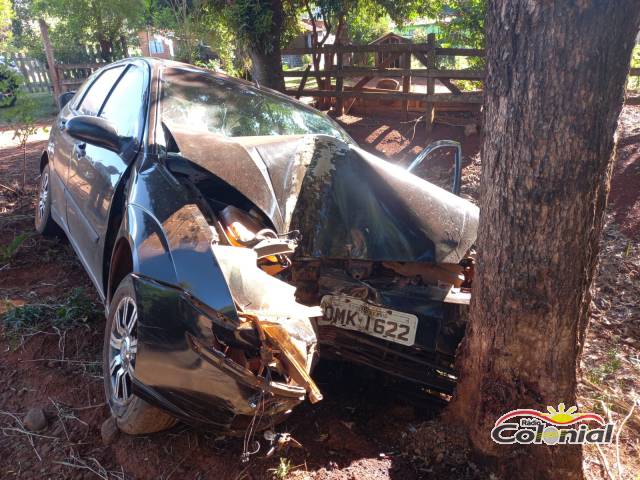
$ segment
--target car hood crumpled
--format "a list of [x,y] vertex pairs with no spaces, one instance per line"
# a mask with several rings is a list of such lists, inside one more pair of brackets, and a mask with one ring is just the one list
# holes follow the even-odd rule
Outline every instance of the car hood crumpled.
[[295,230],[300,231],[302,238],[296,254],[303,256],[390,261],[459,262],[476,240],[479,211],[475,205],[451,193],[357,147],[328,136],[319,135],[268,136],[227,138],[217,135],[182,130],[171,125],[169,129],[183,157],[214,174],[239,191],[267,215],[279,233]]

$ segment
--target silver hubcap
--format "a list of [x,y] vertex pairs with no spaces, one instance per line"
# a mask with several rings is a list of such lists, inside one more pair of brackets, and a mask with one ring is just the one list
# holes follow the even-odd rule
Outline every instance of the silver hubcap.
[[46,205],[47,203],[49,193],[48,191],[49,177],[48,173],[44,173],[42,177],[39,195],[38,208],[38,216],[41,221],[44,218]]
[[137,348],[136,326],[137,320],[137,310],[135,302],[131,297],[124,297],[118,304],[111,330],[110,339],[109,369],[112,395],[117,402],[129,402],[132,392],[132,380],[134,371]]

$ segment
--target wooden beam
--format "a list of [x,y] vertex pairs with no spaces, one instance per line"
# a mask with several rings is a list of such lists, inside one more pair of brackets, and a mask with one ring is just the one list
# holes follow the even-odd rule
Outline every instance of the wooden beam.
[[[387,44],[381,45],[377,44],[359,45],[348,45],[313,47],[303,47],[287,48],[282,50],[282,54],[287,55],[299,55],[319,53],[319,54],[330,53],[359,53],[370,52],[393,53],[412,53],[421,52],[425,53],[429,51],[429,44],[428,43],[416,44],[411,43],[405,44]],[[484,56],[486,52],[482,49],[456,48],[436,48],[434,54],[442,56]]]
[[300,99],[301,95],[302,90],[303,91],[311,69],[311,65],[307,65],[307,66],[301,79],[297,92],[295,96],[296,99]]
[[[394,63],[400,56],[400,54],[390,54],[386,59],[381,62],[380,67],[382,68],[386,68],[390,65]],[[357,91],[362,89],[373,77],[369,76],[365,76],[355,84],[352,88],[353,91]],[[348,113],[355,102],[357,100],[354,98],[349,105],[345,107],[345,112]]]
[[452,83],[450,79],[438,77],[437,80],[441,82],[450,92],[456,95],[458,95],[462,94],[462,92],[456,85]]
[[[409,73],[402,76],[402,93],[410,93],[411,79],[410,73],[411,69],[411,53],[405,53],[402,57],[402,64],[403,70],[407,71],[408,69]],[[403,121],[406,121],[408,117],[408,99],[404,98],[402,102],[401,108]]]
[[[375,77],[401,77],[408,76],[426,78],[448,78],[458,80],[466,79],[471,80],[483,80],[486,72],[475,70],[419,69],[407,69],[403,68],[397,69],[376,68],[364,67],[352,67],[344,66],[341,73],[336,69],[328,71],[322,69],[318,74],[325,75],[329,74],[336,77],[341,76],[346,77],[360,77],[364,76]],[[283,77],[300,77],[304,76],[304,71],[287,71],[283,72]]]
[[79,63],[77,64],[59,64],[57,69],[61,70],[85,69],[95,70],[106,64],[102,63]]
[[[482,93],[462,93],[459,95],[448,93],[439,93],[429,94],[414,92],[407,93],[394,91],[375,91],[377,92],[344,90],[341,95],[338,95],[335,90],[321,90],[307,89],[300,92],[301,96],[318,97],[335,97],[352,98],[354,97],[366,99],[391,100],[401,100],[405,99],[432,102],[433,103],[457,103],[482,104]],[[297,90],[286,90],[285,93],[292,96],[297,95]]]
[[61,94],[61,86],[59,82],[58,72],[56,68],[54,53],[49,37],[48,26],[44,19],[39,19],[39,25],[43,42],[46,57],[52,82],[54,96],[54,100],[59,107],[58,101]]
[[343,53],[338,51],[337,55],[336,66],[336,71],[341,75],[336,75],[336,85],[335,90],[337,95],[336,100],[335,106],[336,116],[339,117],[344,114],[344,99],[342,95],[343,91],[344,83],[344,77],[342,76],[343,62]]
[[[428,70],[436,70],[436,55],[435,34],[433,33],[429,33],[427,39],[427,44],[430,46],[426,56],[426,62],[424,62]],[[435,102],[426,101],[425,110],[426,131],[428,135],[432,132],[435,118]],[[435,78],[431,77],[427,77],[427,95],[433,95],[435,92]]]

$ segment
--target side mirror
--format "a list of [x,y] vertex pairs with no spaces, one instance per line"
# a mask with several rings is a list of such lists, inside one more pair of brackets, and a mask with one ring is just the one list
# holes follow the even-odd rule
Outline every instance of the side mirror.
[[58,102],[60,110],[61,109],[72,99],[76,92],[74,91],[69,91],[64,93],[62,93],[58,98]]
[[122,140],[112,123],[103,118],[85,115],[80,115],[69,119],[66,123],[65,130],[71,137],[96,146],[102,147],[117,153],[121,152],[122,144]]

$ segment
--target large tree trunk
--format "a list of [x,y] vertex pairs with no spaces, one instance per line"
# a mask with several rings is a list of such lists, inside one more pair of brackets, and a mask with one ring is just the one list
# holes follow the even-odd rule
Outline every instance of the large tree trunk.
[[249,48],[249,53],[252,63],[251,69],[252,79],[262,86],[265,86],[280,91],[284,91],[285,87],[284,82],[281,61],[281,50],[278,44],[270,52],[264,52],[261,47],[255,48]]
[[270,25],[270,30],[263,35],[261,40],[254,39],[253,44],[249,45],[249,55],[252,61],[251,73],[254,81],[257,81],[261,85],[280,91],[284,91],[285,87],[282,71],[282,66],[281,49],[280,44],[282,37],[284,22],[284,16],[282,0],[270,0],[267,4],[272,13],[272,17]]
[[468,328],[459,359],[460,379],[450,411],[468,426],[473,445],[481,454],[494,458],[509,478],[581,478],[581,448],[566,446],[524,446],[516,456],[516,447],[497,446],[490,438],[490,432],[499,416],[515,408],[546,410],[546,405],[576,404],[576,372],[587,323],[590,295],[610,178],[616,125],[623,100],[625,82],[640,15],[639,0],[594,0],[570,1],[489,0],[486,19],[487,75],[484,105],[483,171],[480,201],[479,254]]

